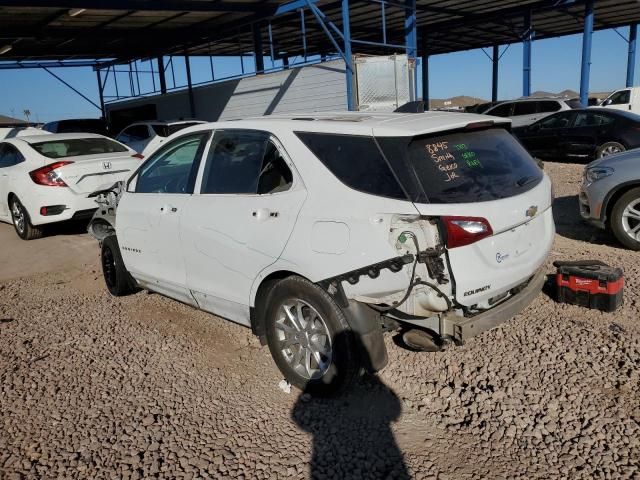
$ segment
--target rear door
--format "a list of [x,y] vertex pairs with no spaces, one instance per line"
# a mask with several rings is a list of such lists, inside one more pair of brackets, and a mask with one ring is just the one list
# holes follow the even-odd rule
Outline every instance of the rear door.
[[567,129],[563,137],[566,144],[566,150],[567,156],[577,158],[589,158],[593,157],[598,146],[606,141],[608,131],[613,117],[588,110],[584,110],[577,113],[574,121],[571,127]]
[[199,191],[190,201],[182,221],[182,243],[186,261],[188,284],[200,307],[241,323],[247,323],[251,288],[259,273],[278,259],[289,238],[306,195],[306,191],[282,146],[275,137],[265,131],[228,129],[215,132],[203,170]]
[[[545,260],[553,240],[554,228],[551,212],[551,183],[519,143],[503,129],[464,131],[406,139],[406,163],[413,170],[429,201],[415,204],[422,215],[439,218],[442,237],[446,238],[447,253],[455,282],[455,295],[458,302],[466,306],[479,305],[488,309],[488,301],[529,279]],[[387,143],[400,140],[377,137],[384,151],[391,152]],[[469,228],[471,233],[459,230]]]
[[118,205],[116,230],[123,259],[127,268],[136,279],[149,288],[187,303],[194,303],[187,287],[185,267],[181,244],[181,218],[192,194],[201,157],[210,136],[210,131],[202,131],[181,136],[170,141],[150,157],[128,184],[127,188]]
[[537,122],[530,127],[530,134],[524,142],[523,142],[531,154],[542,158],[557,159],[565,158],[566,152],[566,144],[564,136],[574,120],[575,113],[571,111],[566,111],[552,115]]
[[521,102],[514,102],[514,109],[511,117],[512,121],[512,126],[515,127],[527,126],[535,122],[539,118],[538,109],[538,102],[534,101],[523,101]]

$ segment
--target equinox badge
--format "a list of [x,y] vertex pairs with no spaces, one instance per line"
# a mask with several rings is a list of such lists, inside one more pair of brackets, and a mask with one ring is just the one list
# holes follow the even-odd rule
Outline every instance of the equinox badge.
[[533,217],[537,214],[538,210],[538,207],[534,205],[531,205],[526,211],[526,216],[529,217]]

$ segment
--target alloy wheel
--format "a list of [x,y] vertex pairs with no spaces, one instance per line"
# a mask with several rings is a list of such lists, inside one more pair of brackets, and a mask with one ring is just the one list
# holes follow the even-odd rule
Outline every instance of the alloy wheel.
[[625,232],[629,237],[636,241],[640,241],[640,198],[638,198],[629,203],[624,209],[622,215],[622,225]]
[[619,146],[613,145],[608,145],[607,147],[603,149],[601,153],[601,157],[605,157],[611,155],[622,152],[623,151]]
[[292,299],[284,302],[278,310],[279,316],[275,324],[277,338],[279,342],[282,355],[296,373],[307,379],[318,379],[323,377],[331,364],[332,358],[332,345],[330,332],[324,319],[312,306],[300,299]]
[[24,233],[25,229],[26,220],[24,211],[21,206],[18,202],[14,200],[11,206],[11,211],[13,220],[15,227],[21,234]]

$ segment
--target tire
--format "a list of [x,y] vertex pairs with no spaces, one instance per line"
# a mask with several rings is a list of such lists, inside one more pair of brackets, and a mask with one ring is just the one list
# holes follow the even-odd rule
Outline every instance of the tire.
[[596,153],[596,158],[598,159],[617,153],[626,151],[626,147],[618,142],[607,142],[597,148]]
[[110,235],[103,240],[101,250],[101,262],[105,283],[110,293],[114,296],[123,296],[131,294],[137,290],[135,281],[126,269],[123,262],[117,239],[115,235]]
[[618,241],[628,248],[634,250],[640,250],[640,188],[634,188],[622,195],[616,202],[613,207],[610,222],[611,228]]
[[43,228],[32,225],[28,212],[17,197],[13,196],[10,201],[10,208],[13,226],[18,236],[24,240],[31,240],[41,238],[43,235]]
[[[354,335],[349,326],[343,312],[325,290],[305,279],[297,276],[291,276],[278,282],[269,293],[266,305],[265,326],[267,341],[273,359],[287,381],[301,390],[315,395],[326,396],[337,394],[347,389],[360,369],[360,361]],[[286,314],[285,307],[290,311],[299,326]],[[298,322],[301,311],[303,322]]]

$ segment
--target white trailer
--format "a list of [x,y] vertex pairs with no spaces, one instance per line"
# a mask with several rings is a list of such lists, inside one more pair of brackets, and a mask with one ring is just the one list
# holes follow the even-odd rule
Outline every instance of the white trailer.
[[[193,88],[194,112],[190,111],[189,93],[187,89],[156,95],[108,103],[106,107],[108,117],[117,130],[135,121],[146,120],[168,120],[191,117],[209,121],[225,120],[284,113],[334,111],[347,110],[347,100],[345,62],[340,59],[307,66],[209,84]],[[353,86],[356,109],[362,111],[392,111],[399,106],[414,99],[414,66],[404,54],[380,57],[354,56],[355,72]]]

